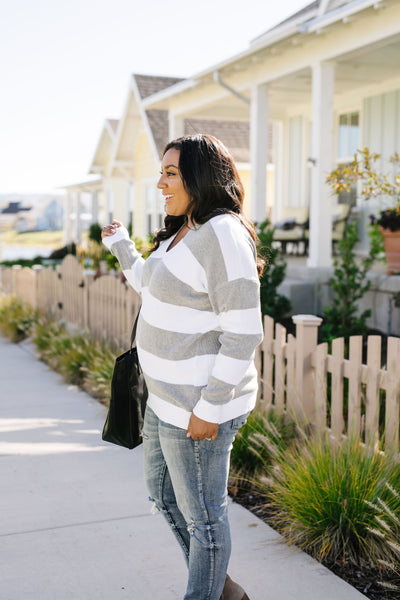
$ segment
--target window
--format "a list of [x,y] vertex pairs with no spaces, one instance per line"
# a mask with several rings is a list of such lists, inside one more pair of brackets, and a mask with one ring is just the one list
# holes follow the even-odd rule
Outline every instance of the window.
[[[340,115],[339,117],[338,136],[338,142],[337,163],[346,163],[351,161],[359,148],[359,112],[353,112]],[[357,196],[357,188],[356,184],[352,184],[349,192],[340,192],[338,196],[338,204],[349,204],[352,206],[356,206]]]
[[339,115],[338,142],[338,162],[342,162],[345,160],[350,160],[358,149],[359,147],[359,113],[356,112]]

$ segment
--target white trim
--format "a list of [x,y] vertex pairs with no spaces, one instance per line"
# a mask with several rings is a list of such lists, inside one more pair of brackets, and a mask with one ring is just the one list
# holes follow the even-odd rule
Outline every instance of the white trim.
[[321,29],[339,21],[346,19],[352,15],[371,7],[377,7],[377,5],[381,4],[381,0],[355,0],[345,5],[343,5],[325,14],[316,17],[304,23],[299,29],[301,33],[311,33],[320,31]]

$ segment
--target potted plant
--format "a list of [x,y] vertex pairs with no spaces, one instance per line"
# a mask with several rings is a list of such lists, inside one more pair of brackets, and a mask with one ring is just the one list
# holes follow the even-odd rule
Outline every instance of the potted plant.
[[341,164],[328,175],[327,182],[336,194],[345,191],[349,192],[351,185],[360,182],[361,186],[360,192],[362,197],[367,200],[375,198],[380,201],[381,207],[377,213],[370,215],[371,230],[369,234],[373,237],[379,236],[383,242],[387,265],[387,275],[396,272],[400,272],[400,155],[396,152],[389,159],[393,167],[393,172],[390,176],[380,171],[376,164],[382,155],[370,152],[369,148],[364,148],[356,153],[352,162],[347,164]]

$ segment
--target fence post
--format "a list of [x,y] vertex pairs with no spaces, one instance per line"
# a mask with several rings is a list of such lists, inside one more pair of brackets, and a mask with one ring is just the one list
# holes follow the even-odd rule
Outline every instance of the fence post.
[[91,325],[90,321],[89,306],[90,298],[89,300],[90,291],[90,287],[93,282],[95,278],[95,272],[92,270],[88,270],[83,272],[84,294],[84,330],[90,330],[90,325]]
[[295,369],[296,385],[295,412],[299,421],[310,423],[314,423],[316,410],[315,395],[315,380],[312,365],[312,355],[317,346],[318,328],[323,319],[313,315],[295,315],[291,318],[296,326],[296,362]]
[[12,294],[18,297],[19,290],[18,287],[18,275],[22,269],[21,265],[13,265],[12,268]]
[[41,286],[40,288],[42,273],[45,268],[41,265],[33,265],[32,270],[34,273],[35,278],[34,283],[34,304],[33,309],[37,310],[41,308]]

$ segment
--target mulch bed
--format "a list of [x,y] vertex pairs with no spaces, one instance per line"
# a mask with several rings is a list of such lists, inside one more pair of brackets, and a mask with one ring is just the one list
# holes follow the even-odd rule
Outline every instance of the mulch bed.
[[[338,561],[334,564],[326,563],[322,563],[331,571],[362,593],[371,600],[400,600],[400,591],[386,591],[378,582],[383,580],[388,583],[392,583],[390,574],[384,574],[377,569],[349,566]],[[243,506],[272,527],[274,526],[273,521],[274,510],[266,502],[265,497],[259,496],[254,490],[235,488],[228,489],[232,500]]]

